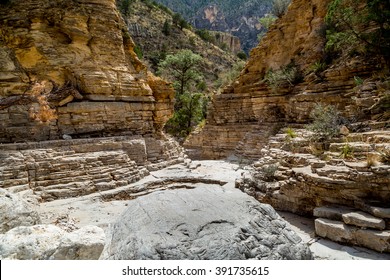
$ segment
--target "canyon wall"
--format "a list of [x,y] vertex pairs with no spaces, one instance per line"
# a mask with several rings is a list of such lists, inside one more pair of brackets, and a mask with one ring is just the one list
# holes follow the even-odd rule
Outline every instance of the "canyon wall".
[[[277,209],[315,217],[316,235],[339,242],[362,246],[381,252],[390,252],[389,163],[390,145],[389,130],[390,124],[389,105],[390,83],[384,72],[383,62],[375,56],[342,56],[334,59],[321,71],[312,70],[325,60],[325,17],[330,0],[293,0],[287,13],[274,24],[258,46],[252,50],[250,59],[237,80],[213,98],[205,127],[190,136],[185,143],[190,157],[207,159],[230,158],[240,162],[253,159],[251,175],[236,181],[236,187]],[[335,106],[344,118],[344,125],[334,124],[340,135],[324,142],[316,140],[314,133],[304,128],[311,120],[310,112],[319,103]],[[294,79],[272,84],[271,74],[285,75],[288,70],[295,73]]]
[[[265,144],[269,136],[274,135],[285,123],[293,123],[304,124],[310,121],[310,112],[317,103],[333,104],[348,117],[354,116],[373,105],[371,102],[358,102],[350,96],[355,94],[354,90],[355,86],[354,76],[365,77],[374,71],[377,66],[375,59],[369,60],[355,59],[335,65],[330,65],[320,77],[309,71],[310,67],[324,58],[325,26],[324,18],[327,12],[327,7],[330,1],[310,0],[296,0],[291,3],[287,13],[272,26],[267,34],[256,48],[252,50],[249,60],[238,79],[213,98],[209,111],[206,125],[202,132],[191,135],[185,145],[192,157],[210,159],[223,158],[233,154],[254,159],[259,158],[261,149]],[[290,83],[283,84],[275,88],[268,85],[264,79],[267,73],[285,69],[289,67],[294,68],[300,78],[294,84]]]
[[[133,43],[126,26],[116,7],[115,0],[32,0],[24,1],[16,0],[0,6],[0,141],[0,187],[15,192],[27,193],[31,192],[43,201],[83,195],[124,186],[140,179],[153,170],[184,161],[182,147],[162,133],[162,128],[173,112],[174,96],[173,86],[165,81],[152,75],[135,55]],[[33,116],[46,106],[44,114],[51,111],[53,117],[46,121]]]
[[[171,85],[150,74],[134,53],[134,44],[127,31],[126,26],[116,8],[115,0],[30,1],[12,1],[7,5],[2,4],[0,8],[0,93],[2,105],[7,104],[0,111],[0,142],[16,142],[28,140],[45,140],[61,138],[65,134],[75,138],[88,136],[136,135],[159,134],[166,120],[172,115],[174,91]],[[34,121],[31,115],[32,106],[38,106],[20,100],[29,95],[34,84],[45,81],[43,94],[51,94],[50,104],[55,110],[56,119],[45,124]]]

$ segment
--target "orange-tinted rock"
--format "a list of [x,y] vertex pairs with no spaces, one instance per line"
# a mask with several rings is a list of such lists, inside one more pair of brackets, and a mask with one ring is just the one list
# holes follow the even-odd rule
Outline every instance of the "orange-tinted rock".
[[[221,94],[215,95],[208,113],[207,124],[202,132],[189,138],[185,144],[187,148],[201,151],[196,154],[202,158],[221,158],[234,154],[255,159],[261,156],[260,150],[267,143],[267,137],[272,135],[282,126],[287,123],[294,123],[303,124],[310,122],[310,112],[317,103],[321,103],[334,105],[348,117],[357,117],[362,110],[370,108],[371,104],[359,101],[363,95],[354,91],[355,85],[354,80],[355,76],[363,77],[372,72],[376,66],[374,60],[370,61],[355,59],[346,62],[330,65],[322,74],[322,78],[310,72],[310,67],[323,58],[325,39],[324,33],[325,23],[324,19],[330,0],[294,0],[290,5],[287,13],[274,24],[258,46],[251,51],[250,58],[238,79],[229,86],[225,88]],[[266,84],[265,77],[268,72],[283,69],[289,66],[293,67],[302,77],[291,83],[286,82],[277,88]],[[381,94],[371,90],[369,94],[373,100]],[[222,153],[218,147],[226,147]]]
[[30,118],[27,104],[23,107],[13,106],[0,111],[2,122],[0,129],[0,142],[6,142],[26,140],[41,140],[54,139],[66,134],[76,135],[85,134],[101,135],[148,134],[160,131],[168,117],[172,114],[174,92],[171,85],[148,74],[146,68],[138,59],[133,49],[134,44],[116,7],[114,0],[50,1],[27,0],[29,1],[14,1],[0,11],[1,32],[0,53],[0,98],[23,94],[30,88],[34,82],[47,81],[59,88],[70,83],[82,96],[82,100],[71,100],[64,96],[64,102],[59,102],[60,107],[56,108],[58,120],[43,127],[44,132],[36,134],[33,130],[41,130],[40,125]]

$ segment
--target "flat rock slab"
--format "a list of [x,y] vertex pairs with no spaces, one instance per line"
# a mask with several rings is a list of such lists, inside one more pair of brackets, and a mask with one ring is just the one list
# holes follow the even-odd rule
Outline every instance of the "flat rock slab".
[[341,221],[342,221],[342,217],[343,215],[352,211],[352,208],[341,207],[335,206],[322,206],[324,207],[320,207],[314,208],[313,212],[313,216],[320,218],[324,218],[332,220]]
[[358,230],[355,235],[356,235],[356,238],[358,245],[366,247],[374,250],[380,252],[385,252],[389,253],[390,251],[390,230],[383,231],[367,230]]
[[360,211],[356,212],[344,213],[342,216],[344,223],[353,225],[364,228],[371,228],[375,229],[384,230],[386,227],[385,221],[383,219],[375,217],[369,214]]
[[200,186],[193,189],[180,189],[157,192],[128,202],[129,206],[117,221],[111,228],[111,235],[102,255],[101,259],[201,259],[205,260],[220,259],[311,259],[312,257],[307,245],[302,243],[300,238],[274,210],[271,206],[260,203],[237,189],[215,186]]
[[317,235],[338,242],[366,247],[382,253],[383,252],[390,253],[390,230],[379,231],[379,230],[360,229],[354,226],[347,225],[342,222],[330,220],[322,218],[315,219],[315,230]]
[[349,243],[353,242],[354,238],[353,233],[353,229],[342,222],[338,221],[331,220],[323,218],[319,218],[315,220],[315,228],[316,234],[324,238],[328,238],[329,239],[338,242]]

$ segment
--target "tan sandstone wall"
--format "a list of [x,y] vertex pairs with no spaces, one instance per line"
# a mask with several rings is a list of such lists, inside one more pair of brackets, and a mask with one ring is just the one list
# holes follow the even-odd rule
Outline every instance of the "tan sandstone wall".
[[[354,76],[363,77],[375,68],[374,63],[358,60],[331,66],[324,72],[324,76],[321,80],[313,74],[307,76],[305,71],[313,64],[323,58],[325,39],[323,32],[325,24],[324,20],[330,0],[294,0],[290,5],[287,13],[274,24],[258,46],[251,51],[250,58],[238,79],[225,89],[222,93],[215,96],[209,109],[207,124],[202,132],[190,136],[184,146],[191,151],[198,151],[191,154],[195,157],[206,158],[221,158],[234,154],[255,159],[261,156],[260,151],[270,135],[274,134],[284,123],[308,123],[311,109],[318,103],[333,104],[350,116],[364,108],[365,104],[356,104],[351,95],[354,95]],[[263,79],[268,70],[278,70],[292,63],[304,77],[301,83],[271,89]]]
[[[26,1],[13,1],[9,6],[0,6],[0,97],[3,102],[8,98],[28,93],[35,82],[47,81],[46,92],[51,92],[54,100],[50,104],[56,109],[57,119],[48,125],[43,125],[31,119],[29,111],[31,104],[17,104],[0,110],[0,142],[16,142],[28,139],[33,140],[55,139],[67,134],[77,137],[85,135],[104,136],[129,134],[134,135],[155,133],[160,131],[163,125],[172,113],[174,92],[171,85],[147,73],[146,67],[139,61],[133,50],[134,44],[120,15],[113,0],[79,0],[75,1],[59,0],[30,0]],[[61,92],[61,88],[68,89]]]

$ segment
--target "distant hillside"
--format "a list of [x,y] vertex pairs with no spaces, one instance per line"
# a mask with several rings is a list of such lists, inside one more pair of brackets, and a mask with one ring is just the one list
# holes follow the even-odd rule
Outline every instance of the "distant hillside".
[[272,0],[202,0],[198,1],[182,0],[155,0],[165,5],[172,9],[172,10],[181,14],[197,28],[203,28],[213,30],[229,32],[234,35],[240,38],[243,50],[247,52],[257,45],[257,36],[260,32],[261,27],[257,20],[270,11]]
[[[217,36],[213,33],[209,33],[213,38],[218,37],[219,41],[215,39],[215,44],[201,39],[190,27],[181,29],[180,27],[173,24],[172,14],[163,7],[160,7],[147,1],[132,1],[130,7],[129,12],[125,18],[128,28],[130,34],[137,46],[136,51],[143,61],[148,65],[151,70],[156,71],[158,63],[165,58],[166,55],[174,53],[181,49],[189,49],[196,53],[201,55],[204,59],[203,64],[203,71],[205,75],[208,88],[212,89],[221,73],[228,71],[238,60],[237,56],[228,50],[227,43],[234,42],[233,38],[228,38],[229,34],[225,34]],[[226,43],[220,40],[225,39]]]

